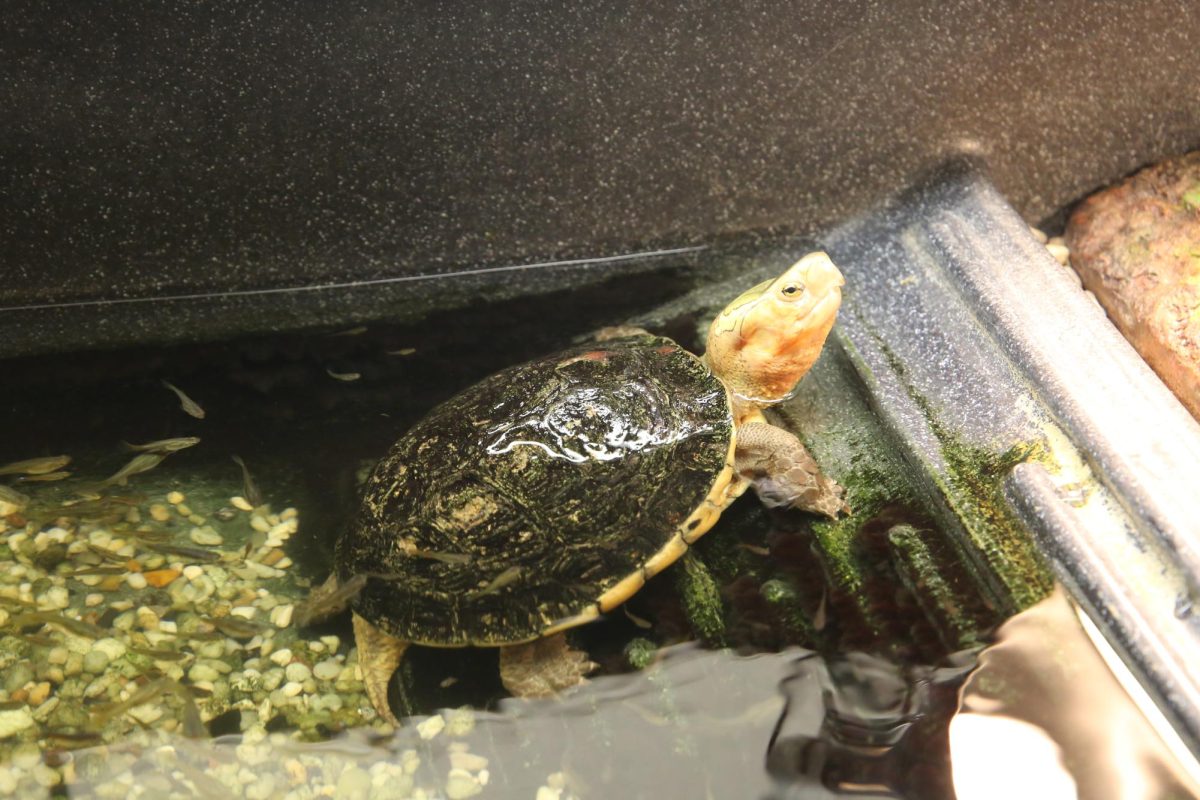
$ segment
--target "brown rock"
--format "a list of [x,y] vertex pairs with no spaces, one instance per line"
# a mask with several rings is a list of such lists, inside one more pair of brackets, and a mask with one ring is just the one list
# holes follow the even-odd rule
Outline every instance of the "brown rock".
[[1064,234],[1071,251],[1071,265],[1079,272],[1085,288],[1093,292],[1114,323],[1196,418],[1200,419],[1200,150],[1144,169],[1122,183],[1088,197],[1071,216]]

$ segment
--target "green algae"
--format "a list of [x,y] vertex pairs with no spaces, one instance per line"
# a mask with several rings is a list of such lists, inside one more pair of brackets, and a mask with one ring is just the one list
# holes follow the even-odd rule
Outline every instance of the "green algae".
[[719,646],[725,644],[725,631],[724,608],[719,587],[704,561],[689,551],[680,560],[674,572],[676,583],[688,619],[696,635],[707,644]]
[[1011,613],[1025,609],[1046,597],[1053,588],[1053,576],[1025,528],[1014,514],[1004,495],[1003,483],[1011,471],[1018,463],[1046,458],[1045,444],[1036,441],[1022,442],[1011,445],[1001,452],[970,442],[944,424],[936,408],[907,378],[903,364],[887,344],[877,338],[877,344],[910,398],[917,406],[938,443],[945,470],[932,469],[930,473],[943,498],[967,534],[967,554],[978,557],[964,559],[968,567],[981,559],[987,573],[976,571],[981,586],[991,588],[998,606]]
[[926,538],[929,534],[910,525],[901,524],[889,529],[888,539],[898,556],[900,577],[922,608],[927,618],[935,622],[943,642],[951,649],[965,649],[982,644],[980,633],[987,626],[967,610],[968,605],[951,584]]

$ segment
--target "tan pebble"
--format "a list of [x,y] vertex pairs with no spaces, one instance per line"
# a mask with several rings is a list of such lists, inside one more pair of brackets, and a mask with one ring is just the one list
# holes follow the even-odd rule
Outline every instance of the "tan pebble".
[[294,697],[298,695],[303,691],[303,687],[301,683],[294,681],[290,681],[281,686],[281,691],[285,697]]
[[429,740],[437,736],[445,727],[445,719],[440,715],[434,715],[420,722],[416,727],[418,734],[422,739]]
[[138,626],[144,630],[157,630],[160,622],[158,614],[148,607],[142,606],[137,609],[135,613],[135,618]]
[[176,504],[176,509],[177,513],[184,517],[190,517],[193,513],[192,509],[187,505],[183,503]]
[[289,557],[285,556],[274,565],[278,569],[286,569],[293,565],[293,561]]
[[260,532],[265,533],[269,532],[271,526],[267,519],[258,514],[255,514],[251,517],[250,524],[253,529]]
[[170,516],[170,511],[167,506],[160,504],[154,504],[150,506],[149,511],[151,518],[159,522],[165,522],[169,520]]
[[137,590],[141,590],[146,588],[148,584],[147,578],[141,572],[132,572],[127,575],[125,579],[130,588]]
[[152,586],[159,588],[165,587],[181,575],[180,571],[173,569],[158,569],[143,573],[145,580]]
[[560,800],[562,790],[554,789],[548,786],[540,786],[535,796],[535,800]]
[[1068,263],[1070,253],[1068,247],[1060,241],[1050,240],[1052,241],[1045,246],[1051,255],[1061,264],[1065,265]]
[[193,524],[198,526],[206,524],[207,518],[201,515],[192,513],[188,518],[188,521]]
[[483,769],[478,773],[476,777],[480,785],[486,786],[488,783],[490,777],[490,773],[487,769]]
[[141,515],[139,510],[135,507],[131,507],[126,513],[125,518],[126,522],[134,524],[141,522]]
[[173,505],[178,505],[185,500],[185,495],[178,491],[172,491],[166,495],[166,500]]
[[254,606],[238,606],[231,609],[230,615],[249,620],[253,619],[256,616],[257,610]]
[[330,634],[332,635],[321,636],[320,641],[332,652],[336,652],[340,645],[340,640],[338,636]]
[[133,607],[133,602],[129,600],[117,600],[119,601],[114,601],[109,604],[110,608],[116,611],[121,612],[127,611]]
[[293,507],[288,507],[281,511],[279,515],[280,519],[284,521],[296,518],[298,517],[298,510]]
[[292,758],[284,761],[283,766],[290,785],[295,786],[305,783],[307,780],[307,769],[299,760]]
[[85,596],[84,602],[86,607],[95,607],[104,602],[104,596],[100,593],[90,593]]
[[274,607],[270,614],[270,620],[272,624],[279,628],[287,628],[291,623],[294,612],[294,604],[287,604]]
[[113,592],[120,588],[125,582],[125,578],[120,575],[104,576],[95,586],[103,592]]
[[283,666],[287,665],[292,660],[292,651],[287,648],[282,648],[271,653],[269,657],[272,662],[278,665]]
[[267,566],[274,566],[286,556],[283,551],[276,548],[269,551],[260,561]]
[[467,752],[451,752],[449,761],[452,767],[472,772],[478,772],[486,768],[488,764],[488,759],[483,756]]
[[204,572],[202,567],[193,564],[183,568],[182,573],[185,578],[189,581],[194,581],[203,576]]
[[230,504],[240,510],[247,512],[253,511],[254,507],[244,497],[238,496],[230,497]]
[[566,788],[566,775],[562,772],[557,772],[550,774],[547,778],[547,785],[553,789],[560,791]]
[[49,696],[51,685],[48,681],[44,681],[35,685],[30,691],[28,695],[28,704],[34,707],[40,706]]
[[1047,234],[1038,228],[1030,226],[1029,230],[1036,240],[1042,244],[1046,244],[1048,239]]

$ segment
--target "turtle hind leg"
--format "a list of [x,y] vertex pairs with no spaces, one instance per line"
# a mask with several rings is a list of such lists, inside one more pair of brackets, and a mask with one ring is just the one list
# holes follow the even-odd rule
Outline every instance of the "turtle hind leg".
[[838,513],[849,513],[850,509],[844,498],[844,488],[823,474],[800,440],[789,431],[763,422],[750,422],[738,427],[735,455],[735,467],[740,476],[750,481],[761,501],[769,507],[786,507],[821,513],[836,520]]
[[399,665],[409,643],[385,633],[354,612],[352,620],[360,666],[367,695],[377,713],[388,722],[399,729],[400,723],[388,704],[387,690],[391,677]]
[[564,632],[523,644],[500,647],[500,668],[502,684],[515,697],[533,698],[553,696],[565,689],[582,684],[586,675],[599,666],[589,660],[585,652],[570,649]]

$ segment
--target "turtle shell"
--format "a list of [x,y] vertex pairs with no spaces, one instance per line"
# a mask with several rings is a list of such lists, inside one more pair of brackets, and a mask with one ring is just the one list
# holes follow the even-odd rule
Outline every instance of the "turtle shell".
[[687,532],[703,533],[731,498],[733,423],[726,389],[697,358],[669,339],[643,336],[581,346],[496,373],[435,408],[396,443],[370,474],[359,514],[337,544],[336,569],[342,581],[364,573],[371,577],[353,603],[356,612],[388,633],[406,641],[445,646],[506,644],[529,640],[590,618],[618,603],[686,549]]

